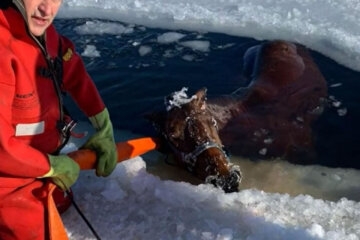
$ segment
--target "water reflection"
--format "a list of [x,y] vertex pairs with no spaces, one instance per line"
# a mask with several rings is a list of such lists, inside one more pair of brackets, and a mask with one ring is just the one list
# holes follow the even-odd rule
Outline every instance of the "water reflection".
[[[306,166],[298,165],[287,162],[280,159],[272,160],[265,160],[253,161],[245,158],[237,157],[232,157],[231,161],[240,166],[243,174],[243,179],[241,185],[240,190],[249,189],[253,188],[267,192],[275,193],[288,194],[293,197],[302,194],[309,195],[316,198],[333,201],[337,201],[344,197],[350,200],[360,201],[360,171],[355,169],[331,168],[318,165]],[[165,156],[158,153],[154,152],[145,156],[148,172],[157,176],[164,180],[183,181],[197,185],[203,183],[187,171],[174,166],[170,166],[163,161]]]

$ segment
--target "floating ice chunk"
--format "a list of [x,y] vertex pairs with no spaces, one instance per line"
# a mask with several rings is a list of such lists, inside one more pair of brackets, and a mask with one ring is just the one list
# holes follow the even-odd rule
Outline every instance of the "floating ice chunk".
[[196,99],[196,95],[193,95],[190,99],[188,96],[186,92],[189,89],[185,87],[184,87],[179,91],[175,92],[169,96],[165,98],[165,103],[167,111],[170,111],[172,108],[177,107],[181,108],[182,105],[188,103],[194,99]]
[[265,138],[263,142],[266,144],[270,144],[274,141],[273,140],[272,138],[266,138],[266,140]]
[[342,83],[333,83],[335,84],[331,84],[330,87],[333,88],[339,87],[342,86]]
[[157,39],[158,43],[163,44],[167,44],[175,42],[181,39],[187,35],[175,32],[167,32],[157,37]]
[[140,56],[144,56],[152,52],[152,48],[149,46],[140,46],[139,50],[139,54]]
[[347,108],[341,108],[343,109],[338,109],[337,111],[339,116],[341,116],[341,117],[346,115],[347,113]]
[[163,57],[167,58],[171,58],[175,56],[176,55],[175,51],[171,50],[166,50],[163,55]]
[[191,62],[195,59],[195,56],[193,55],[186,54],[188,55],[184,55],[182,58],[183,60]]
[[317,115],[321,115],[323,113],[324,109],[324,107],[322,106],[318,106],[316,107],[309,112],[312,114]]
[[342,103],[339,101],[334,101],[332,104],[333,106],[337,108],[338,106],[339,108]]
[[265,156],[267,153],[267,148],[261,148],[263,149],[259,150],[259,154]]
[[257,130],[258,131],[256,131],[252,134],[257,137],[260,137],[261,136],[261,132]]
[[298,117],[300,116],[296,117],[296,120],[299,122],[304,122],[304,118],[302,117]]
[[228,44],[216,46],[218,47],[215,48],[220,49],[226,49],[231,47],[235,45],[234,43],[228,43]]
[[97,34],[95,35],[110,34],[117,35],[133,33],[134,29],[133,27],[126,27],[123,25],[119,23],[110,22],[106,22],[95,20],[93,21],[86,21],[86,23],[82,25],[75,27],[75,31],[79,34],[85,35],[86,34]]
[[100,53],[96,48],[96,46],[92,45],[86,45],[85,49],[84,50],[81,54],[82,56],[87,57],[100,57]]
[[133,45],[135,47],[140,45],[141,43],[137,41],[135,41],[132,43],[132,47]]
[[209,51],[210,46],[210,42],[208,41],[192,40],[194,41],[188,41],[180,42],[181,45],[192,49],[196,51],[207,52]]
[[327,98],[329,98],[329,100],[333,102],[338,101],[335,96],[331,95]]

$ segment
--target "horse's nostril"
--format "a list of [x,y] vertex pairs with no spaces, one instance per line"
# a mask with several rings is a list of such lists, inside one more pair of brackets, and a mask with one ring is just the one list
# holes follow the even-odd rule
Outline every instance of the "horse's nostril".
[[242,174],[239,166],[235,165],[232,165],[231,168],[230,172],[230,176],[229,178],[233,181],[239,183],[241,182],[242,178]]
[[241,172],[239,167],[234,165],[230,170],[230,174],[226,176],[222,176],[216,175],[208,176],[204,182],[212,184],[216,187],[223,189],[226,193],[237,192],[239,191],[239,187],[242,177]]
[[239,183],[238,181],[234,181],[234,179],[230,180],[232,181],[226,183],[223,187],[223,189],[226,193],[237,192],[239,191]]
[[240,181],[240,175],[236,173],[233,173],[230,177],[230,181],[234,186],[235,184],[238,185]]
[[237,192],[241,181],[242,177],[240,170],[241,169],[236,168],[231,170],[230,175],[226,180],[226,184],[223,189],[224,189],[225,192]]

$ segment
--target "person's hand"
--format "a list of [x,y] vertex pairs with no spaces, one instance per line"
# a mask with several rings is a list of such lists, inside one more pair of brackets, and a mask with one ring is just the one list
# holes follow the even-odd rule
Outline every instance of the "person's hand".
[[114,139],[113,129],[111,121],[109,115],[108,110],[105,108],[103,111],[89,118],[93,126],[96,130],[96,133],[86,142],[82,148],[86,149],[90,149],[95,151],[97,156],[97,162],[96,175],[105,177],[111,174],[115,168],[117,163],[117,154],[116,145]]
[[49,172],[39,178],[51,178],[54,184],[55,184],[60,188],[65,191],[70,189],[70,186],[74,184],[76,181],[79,175],[80,168],[78,164],[71,158],[66,155],[57,155],[59,156],[52,155],[48,155],[49,162],[50,164],[50,168]]

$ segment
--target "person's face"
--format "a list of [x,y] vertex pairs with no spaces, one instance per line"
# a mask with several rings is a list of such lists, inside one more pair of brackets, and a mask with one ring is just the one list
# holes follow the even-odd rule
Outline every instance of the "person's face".
[[27,22],[28,20],[28,26],[31,33],[36,36],[41,36],[53,21],[60,7],[62,0],[23,0],[26,12]]

